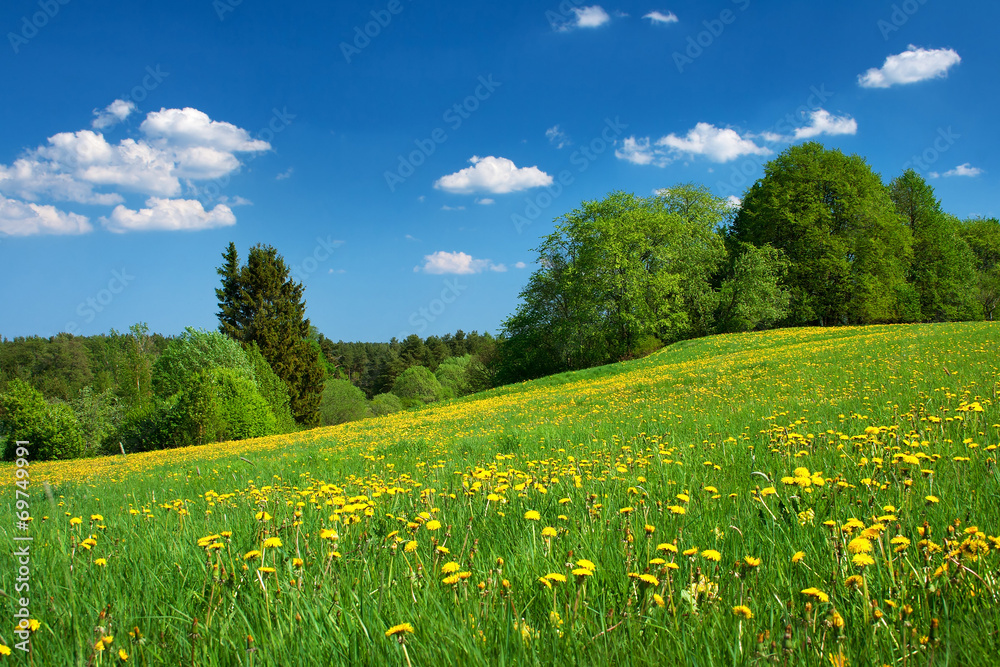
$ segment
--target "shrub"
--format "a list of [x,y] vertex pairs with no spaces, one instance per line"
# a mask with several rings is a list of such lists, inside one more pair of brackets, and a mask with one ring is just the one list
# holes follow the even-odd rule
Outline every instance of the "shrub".
[[430,370],[422,366],[413,366],[404,371],[393,384],[392,393],[401,398],[404,406],[408,407],[415,404],[432,402],[442,399],[443,391],[441,384]]
[[369,415],[366,397],[363,391],[353,385],[350,381],[342,379],[328,379],[325,384],[320,403],[320,413],[321,423],[325,426],[334,425],[361,419]]
[[469,380],[469,372],[472,356],[467,354],[461,357],[451,357],[444,360],[438,367],[434,374],[447,394],[453,397],[463,396],[472,392]]
[[291,412],[289,395],[287,386],[275,373],[260,351],[257,345],[254,343],[246,348],[246,355],[252,367],[260,394],[267,402],[276,419],[276,428],[278,433],[287,433],[296,430],[297,426]]
[[376,395],[372,400],[369,407],[373,415],[378,416],[386,415],[401,411],[403,408],[400,398],[393,394],[389,393]]
[[180,393],[174,408],[180,445],[196,445],[225,440],[238,440],[268,435],[276,432],[276,419],[267,402],[260,394],[254,382],[235,370],[227,368],[214,368],[196,374]]
[[246,353],[237,342],[220,332],[200,330],[188,326],[185,332],[171,342],[163,353],[157,360],[153,368],[152,378],[154,394],[158,397],[165,398],[178,392],[186,385],[188,378],[200,371],[218,367],[233,369],[250,380],[256,381],[253,366]]
[[28,441],[31,460],[69,459],[81,456],[84,450],[84,441],[81,429],[73,410],[66,404],[48,404],[41,393],[20,379],[15,379],[8,386],[6,393],[0,396],[0,433],[7,438],[4,454],[5,460],[13,460],[17,441]]

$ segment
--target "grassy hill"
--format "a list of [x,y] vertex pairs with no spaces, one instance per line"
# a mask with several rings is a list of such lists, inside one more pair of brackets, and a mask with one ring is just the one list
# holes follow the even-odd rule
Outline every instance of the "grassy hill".
[[[546,378],[410,412],[285,436],[120,457],[30,465],[27,489],[32,520],[27,534],[13,527],[15,466],[0,467],[9,520],[0,527],[6,539],[30,534],[30,617],[41,622],[29,637],[36,665],[133,663],[215,665],[377,664],[821,664],[994,664],[997,641],[1000,532],[997,467],[1000,325],[977,323],[790,330],[713,337],[676,344],[641,360]],[[14,582],[4,574],[4,603],[16,617]],[[20,638],[0,629],[2,643],[13,648]]]

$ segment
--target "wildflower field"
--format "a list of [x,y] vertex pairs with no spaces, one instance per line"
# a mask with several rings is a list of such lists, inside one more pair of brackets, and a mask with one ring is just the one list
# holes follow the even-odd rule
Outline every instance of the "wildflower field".
[[[1000,637],[1000,490],[996,461],[1000,432],[1000,325],[975,323],[787,330],[712,337],[679,343],[641,360],[547,378],[414,411],[296,434],[188,449],[57,463],[28,464],[29,530],[15,529],[16,465],[0,465],[3,505],[2,608],[0,663],[44,665],[379,665],[564,664],[995,665]],[[30,535],[30,591],[15,593],[17,535]],[[14,634],[19,597],[30,597],[30,629]],[[30,656],[13,647],[26,640]]]

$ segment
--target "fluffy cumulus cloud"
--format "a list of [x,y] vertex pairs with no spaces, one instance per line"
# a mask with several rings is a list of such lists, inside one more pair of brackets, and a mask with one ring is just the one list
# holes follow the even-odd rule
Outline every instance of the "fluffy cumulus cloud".
[[881,68],[872,68],[858,77],[860,86],[868,88],[887,88],[893,85],[914,83],[928,79],[945,77],[949,69],[962,61],[959,54],[952,49],[925,49],[910,45],[908,49],[900,54],[889,56]]
[[12,236],[25,236],[46,234],[57,235],[82,234],[92,231],[92,226],[85,216],[61,211],[50,205],[42,205],[10,199],[0,195],[0,233]]
[[810,125],[795,129],[794,136],[795,140],[807,139],[822,135],[853,135],[857,133],[857,121],[849,116],[835,116],[822,108],[810,113]]
[[702,156],[713,162],[722,163],[731,161],[745,155],[767,155],[772,152],[765,147],[757,145],[751,138],[742,136],[737,131],[730,128],[720,128],[708,123],[700,122],[683,137],[672,133],[654,141],[647,137],[643,138],[627,137],[616,151],[616,157],[641,165],[653,165],[663,167],[678,159]]
[[588,6],[571,8],[568,13],[558,17],[550,16],[550,21],[554,29],[559,32],[566,32],[578,28],[596,28],[608,23],[611,19],[610,15],[599,5]]
[[649,19],[654,24],[659,24],[664,25],[678,22],[679,20],[677,16],[671,11],[663,12],[654,10],[643,16],[644,19]]
[[[104,109],[96,111],[92,129],[58,133],[48,138],[46,143],[27,151],[10,165],[0,164],[0,193],[32,203],[48,200],[117,207],[108,219],[110,228],[120,231],[132,229],[196,229],[232,223],[232,211],[226,206],[198,214],[182,196],[197,193],[199,181],[209,181],[230,175],[242,166],[241,156],[270,150],[270,143],[254,138],[245,130],[227,122],[214,121],[205,113],[194,108],[166,109],[149,113],[139,127],[139,135],[111,143],[100,130],[114,126],[136,111],[131,101],[117,100]],[[133,212],[124,206],[126,192],[153,197],[149,201],[165,202]],[[25,223],[25,229],[46,229]]]
[[464,252],[456,252],[438,251],[424,257],[425,265],[415,267],[413,271],[431,274],[475,274],[487,271],[504,272],[508,269],[504,264],[497,264],[488,259],[477,259]]
[[495,194],[503,194],[538,187],[552,185],[553,177],[534,166],[518,168],[513,161],[506,158],[490,156],[484,157],[473,156],[469,161],[473,166],[465,168],[455,173],[443,176],[434,183],[435,188],[454,193],[467,194],[477,192],[487,192]]
[[132,210],[120,205],[115,208],[109,217],[102,218],[101,222],[110,231],[119,233],[133,231],[194,231],[234,225],[237,219],[230,208],[223,204],[218,204],[210,211],[206,211],[200,201],[181,199],[164,199],[153,197],[146,201],[147,208]]
[[134,101],[117,99],[105,108],[101,110],[94,110],[95,119],[91,122],[94,129],[103,129],[114,125],[123,121],[137,109]]
[[935,172],[931,172],[930,175],[932,178],[947,177],[974,177],[982,174],[983,170],[977,167],[973,167],[970,163],[964,163],[942,174]]

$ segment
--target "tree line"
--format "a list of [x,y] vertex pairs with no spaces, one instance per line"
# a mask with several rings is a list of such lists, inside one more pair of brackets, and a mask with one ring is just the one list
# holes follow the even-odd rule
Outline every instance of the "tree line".
[[912,169],[885,184],[863,158],[809,143],[789,148],[765,166],[765,172],[736,207],[699,185],[679,184],[647,197],[617,191],[565,214],[537,248],[537,265],[498,336],[466,332],[377,343],[333,341],[314,328],[305,314],[304,286],[290,278],[288,265],[272,246],[254,245],[243,265],[232,242],[223,254],[217,296],[219,327],[214,331],[190,329],[173,338],[150,333],[144,324],[98,336],[27,337],[0,341],[0,436],[7,456],[16,440],[30,440],[35,458],[61,458],[138,451],[268,435],[382,415],[523,380],[639,357],[675,341],[711,334],[790,326],[994,319],[1000,299],[1000,221],[984,218],[962,220],[943,211],[930,185]]
[[885,184],[863,158],[808,143],[791,147],[765,166],[765,172],[736,207],[699,185],[677,185],[647,198],[616,191],[600,201],[588,201],[556,221],[556,229],[537,247],[538,265],[521,294],[517,310],[504,323],[499,340],[496,378],[506,383],[633,358],[678,340],[711,334],[780,327],[994,319],[1000,299],[1000,223],[995,219],[960,219],[943,211],[930,185],[912,169]]

